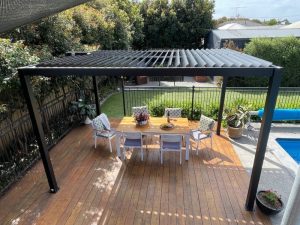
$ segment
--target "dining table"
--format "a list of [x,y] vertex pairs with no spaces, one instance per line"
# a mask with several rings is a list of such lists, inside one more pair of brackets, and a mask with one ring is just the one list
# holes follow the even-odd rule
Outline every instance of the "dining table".
[[190,130],[188,120],[187,118],[170,118],[169,124],[170,122],[174,127],[170,129],[164,129],[161,125],[168,123],[167,118],[165,117],[150,117],[146,125],[138,125],[133,117],[123,117],[120,122],[115,128],[116,134],[116,142],[117,154],[121,159],[121,151],[120,140],[123,132],[139,132],[143,135],[156,135],[169,134],[180,135],[185,137],[185,146],[186,150],[185,159],[189,161],[189,155],[190,135]]

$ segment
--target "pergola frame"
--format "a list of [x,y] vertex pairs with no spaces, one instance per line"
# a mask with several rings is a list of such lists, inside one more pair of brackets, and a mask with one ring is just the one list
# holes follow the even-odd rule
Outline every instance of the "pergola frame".
[[82,65],[77,67],[59,66],[32,66],[20,68],[18,71],[22,87],[27,104],[37,142],[50,188],[50,192],[56,193],[59,189],[54,173],[48,150],[46,147],[44,132],[42,126],[42,122],[37,103],[33,93],[30,81],[30,76],[66,76],[70,75],[77,76],[92,76],[95,97],[96,109],[98,115],[101,111],[98,94],[97,79],[98,76],[114,76],[122,78],[124,76],[136,76],[140,75],[147,76],[160,76],[164,75],[179,76],[223,76],[223,83],[221,92],[217,126],[217,135],[220,135],[222,116],[224,105],[228,77],[265,77],[269,78],[268,90],[264,110],[264,114],[262,120],[251,177],[245,206],[247,210],[252,211],[253,209],[258,186],[267,145],[273,115],[282,75],[282,68],[272,65],[273,66],[247,67],[243,66],[239,67],[178,67],[99,67],[89,67]]

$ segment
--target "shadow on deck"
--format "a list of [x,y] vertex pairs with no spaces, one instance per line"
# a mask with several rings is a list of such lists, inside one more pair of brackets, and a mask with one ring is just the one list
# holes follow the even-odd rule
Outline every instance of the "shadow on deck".
[[[181,167],[179,163],[179,155],[175,153],[165,153],[164,158],[164,164],[160,165],[158,142],[154,137],[148,140],[149,144],[142,163],[138,151],[128,152],[126,162],[121,162],[116,156],[114,147],[113,155],[109,152],[107,142],[99,140],[97,149],[93,148],[92,131],[89,126],[82,126],[73,130],[51,150],[50,155],[60,189],[58,193],[52,194],[47,192],[49,188],[42,164],[40,161],[0,199],[0,218],[1,224],[138,224],[202,224],[206,225],[241,224],[249,224],[270,225],[269,219],[259,212],[248,212],[244,210],[244,205],[248,186],[249,178],[231,144],[225,136],[214,136],[213,151],[209,147],[209,140],[202,143],[199,157],[192,151],[189,161],[184,161]],[[117,120],[112,124],[117,124]]]

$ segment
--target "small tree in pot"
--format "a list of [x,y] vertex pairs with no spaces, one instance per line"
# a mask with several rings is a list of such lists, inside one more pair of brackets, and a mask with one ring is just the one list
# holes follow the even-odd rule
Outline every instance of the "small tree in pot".
[[276,192],[269,190],[265,190],[267,191],[259,191],[257,194],[256,199],[256,203],[258,207],[259,207],[261,211],[268,215],[273,215],[279,213],[283,208],[283,201],[282,203],[281,198]]
[[247,107],[239,106],[238,107],[230,110],[226,109],[225,112],[226,113],[225,118],[227,125],[227,130],[229,137],[234,138],[238,138],[242,136],[244,125],[249,121],[250,115],[249,111],[248,111]]

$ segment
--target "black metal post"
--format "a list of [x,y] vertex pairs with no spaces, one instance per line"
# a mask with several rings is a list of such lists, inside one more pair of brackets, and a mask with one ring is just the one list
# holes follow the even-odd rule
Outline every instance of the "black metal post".
[[193,86],[192,89],[192,99],[191,114],[191,118],[193,121],[194,117],[194,98],[195,86]]
[[272,76],[269,80],[269,85],[265,105],[264,110],[264,114],[262,120],[261,125],[256,151],[254,162],[249,185],[245,208],[249,211],[253,211],[254,204],[260,177],[263,163],[270,131],[271,127],[272,120],[277,97],[279,90],[281,79],[282,74],[281,69],[275,68]]
[[96,110],[97,115],[100,115],[101,113],[101,109],[99,101],[99,95],[98,88],[97,77],[95,76],[91,77],[93,78],[93,85],[95,98]]
[[40,153],[44,167],[45,172],[47,177],[51,193],[56,193],[59,189],[54,173],[53,169],[48,150],[47,151],[45,140],[44,131],[43,131],[41,115],[40,115],[37,103],[33,93],[30,81],[30,77],[19,74],[20,79],[22,87],[26,101],[33,128],[39,148]]
[[126,109],[125,100],[124,85],[124,79],[125,78],[121,77],[121,83],[122,87],[121,85],[122,94],[123,104],[123,108],[124,116],[126,116]]
[[228,77],[226,76],[224,76],[223,79],[221,93],[219,109],[218,114],[217,133],[216,131],[217,135],[220,135],[221,126],[223,113],[224,107],[225,97],[227,85]]

